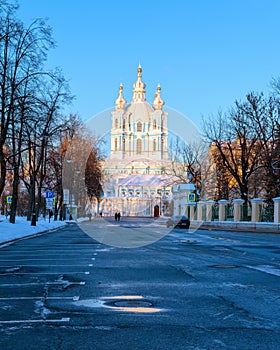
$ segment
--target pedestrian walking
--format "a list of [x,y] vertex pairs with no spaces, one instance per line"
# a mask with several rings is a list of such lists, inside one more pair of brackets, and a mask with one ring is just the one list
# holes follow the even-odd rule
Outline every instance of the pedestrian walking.
[[121,215],[119,211],[117,214],[117,220],[120,221],[120,220]]

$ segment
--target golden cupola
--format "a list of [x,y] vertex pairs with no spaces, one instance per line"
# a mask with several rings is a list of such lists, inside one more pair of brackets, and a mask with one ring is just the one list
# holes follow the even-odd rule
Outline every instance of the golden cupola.
[[161,88],[160,84],[158,84],[157,89],[157,93],[155,94],[155,98],[153,104],[154,108],[157,110],[161,110],[163,105],[164,105],[164,101],[162,100],[160,95],[161,93]]
[[142,102],[146,101],[146,98],[145,93],[146,93],[145,89],[146,85],[145,84],[142,80],[142,68],[139,63],[138,70],[138,76],[137,80],[133,85],[133,97],[132,102]]
[[124,109],[125,105],[126,105],[126,101],[123,96],[123,86],[124,85],[120,84],[119,89],[119,93],[118,97],[115,101],[116,107],[114,108],[119,109]]

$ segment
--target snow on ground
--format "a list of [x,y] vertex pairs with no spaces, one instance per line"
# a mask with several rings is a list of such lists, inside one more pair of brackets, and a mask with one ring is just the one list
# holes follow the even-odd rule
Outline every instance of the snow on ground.
[[37,221],[36,226],[31,226],[31,222],[26,220],[26,217],[16,217],[16,223],[14,224],[9,223],[9,218],[0,215],[0,243],[6,242],[14,239],[23,237],[31,235],[60,227],[65,225],[67,223],[64,221],[55,221],[51,219],[49,224],[48,218],[45,219],[41,218]]

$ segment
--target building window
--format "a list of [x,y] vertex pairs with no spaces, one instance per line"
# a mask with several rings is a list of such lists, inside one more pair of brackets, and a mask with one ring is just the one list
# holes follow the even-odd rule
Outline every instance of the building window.
[[153,120],[153,129],[156,129],[157,128],[157,124],[156,120]]
[[137,132],[142,132],[142,124],[143,123],[139,122],[137,124]]
[[114,140],[114,146],[116,152],[117,149],[118,141],[116,137]]
[[141,139],[137,139],[136,142],[136,154],[141,154],[142,152],[142,141]]
[[125,130],[126,126],[126,121],[127,120],[123,119],[123,130]]
[[156,139],[153,139],[153,151],[156,151]]
[[117,129],[119,125],[118,120],[119,119],[115,119],[115,129]]
[[123,138],[123,150],[125,153],[125,142],[126,142],[125,138]]

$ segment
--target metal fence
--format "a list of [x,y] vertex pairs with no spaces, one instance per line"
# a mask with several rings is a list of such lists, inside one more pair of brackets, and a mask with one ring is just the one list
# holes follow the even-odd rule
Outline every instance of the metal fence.
[[[259,206],[259,211],[258,216],[262,222],[274,222],[274,202],[271,203],[265,203]],[[241,207],[241,221],[251,221],[252,215],[252,207],[248,204],[243,204]],[[234,221],[234,204],[227,204],[225,208],[225,217],[221,220],[226,221]],[[216,204],[212,206],[212,211],[210,217],[212,221],[219,221],[219,206],[216,202]],[[202,208],[202,220],[206,220],[207,216],[207,208],[205,204]],[[198,220],[198,209],[197,205],[193,208],[194,214],[194,220]],[[187,211],[186,213],[189,218],[190,216],[190,207],[187,207]]]
[[273,222],[274,220],[274,202],[269,202],[271,203],[266,203],[262,206],[260,206],[260,211],[261,209],[260,215],[261,221],[264,222]]

